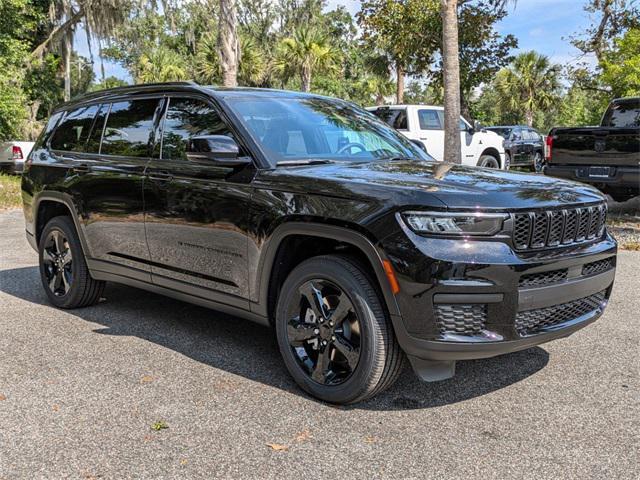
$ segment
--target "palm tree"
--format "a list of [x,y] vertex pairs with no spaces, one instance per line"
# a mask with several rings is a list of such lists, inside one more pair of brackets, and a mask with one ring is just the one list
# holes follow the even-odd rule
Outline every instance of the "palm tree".
[[337,52],[323,35],[313,28],[301,27],[295,31],[292,37],[286,38],[281,41],[276,57],[275,66],[285,79],[296,73],[300,76],[302,92],[310,92],[313,70],[322,69],[334,72],[339,62],[339,56]]
[[195,64],[195,77],[200,84],[219,84],[222,76],[222,70],[220,64],[220,59],[218,51],[217,34],[209,32],[202,36],[196,47]]
[[550,62],[549,58],[534,51],[520,53],[514,60],[510,66],[498,72],[495,82],[496,88],[500,95],[503,106],[514,111],[522,112],[528,126],[533,126],[535,112],[547,109],[557,100],[560,83],[559,77],[560,67]]
[[237,83],[238,67],[239,49],[237,31],[237,9],[236,0],[220,0],[219,24],[218,33],[218,44],[220,59],[220,64],[222,75],[222,82],[225,87],[235,87]]
[[459,129],[460,107],[460,76],[458,46],[458,17],[457,12],[458,0],[441,0],[441,12],[443,27],[442,55],[443,59],[444,97],[444,128],[445,132],[444,145],[444,162],[462,163],[460,134]]
[[141,55],[137,70],[138,72],[136,80],[139,83],[146,83],[176,81],[183,80],[187,78],[182,57],[176,52],[165,47],[159,47],[149,52],[145,53]]

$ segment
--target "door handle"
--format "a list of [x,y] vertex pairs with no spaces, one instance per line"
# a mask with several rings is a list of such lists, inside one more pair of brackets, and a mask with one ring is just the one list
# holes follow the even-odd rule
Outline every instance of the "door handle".
[[153,172],[149,173],[148,177],[153,180],[160,181],[169,181],[173,179],[173,177],[170,172],[164,171],[155,171],[157,172]]

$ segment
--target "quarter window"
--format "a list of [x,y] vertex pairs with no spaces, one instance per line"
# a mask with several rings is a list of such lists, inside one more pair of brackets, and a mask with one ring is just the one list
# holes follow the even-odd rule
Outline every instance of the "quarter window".
[[69,111],[56,129],[51,140],[51,148],[54,150],[80,152],[84,151],[84,147],[88,137],[96,114],[98,110],[98,105],[92,105]]
[[189,139],[194,136],[207,135],[231,135],[229,130],[213,107],[198,99],[182,98],[171,98],[164,121],[162,143],[162,159],[186,160],[186,146]]
[[144,99],[138,100],[112,103],[102,141],[100,154],[134,157],[149,157],[154,137],[154,118],[158,103],[158,99]]

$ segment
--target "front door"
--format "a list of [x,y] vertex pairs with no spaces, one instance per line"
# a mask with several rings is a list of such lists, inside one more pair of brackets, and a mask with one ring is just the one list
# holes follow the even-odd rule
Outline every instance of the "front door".
[[152,281],[159,285],[236,306],[246,307],[248,300],[248,263],[247,259],[248,239],[248,221],[251,197],[251,181],[254,171],[253,167],[240,170],[186,160],[186,144],[190,137],[201,135],[232,135],[213,105],[207,99],[196,97],[173,96],[168,98],[162,128],[161,154],[147,165],[145,187],[145,220],[147,240],[152,262]]

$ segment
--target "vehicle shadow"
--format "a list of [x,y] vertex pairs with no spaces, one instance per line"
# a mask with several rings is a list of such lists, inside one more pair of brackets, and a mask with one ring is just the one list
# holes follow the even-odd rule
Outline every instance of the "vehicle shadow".
[[[152,342],[210,366],[316,401],[301,391],[293,381],[284,367],[271,329],[245,320],[137,289],[109,283],[104,294],[105,300],[95,306],[66,312],[83,320],[100,325],[94,332],[102,335],[133,336]],[[536,347],[524,351],[484,360],[458,362],[456,376],[449,380],[432,383],[421,383],[408,367],[393,387],[370,400],[347,408],[351,409],[398,410],[431,408],[452,404],[487,394],[523,380],[545,367],[550,356],[544,349]],[[47,305],[47,300],[41,286],[37,267],[0,270],[0,291],[35,304]]]

